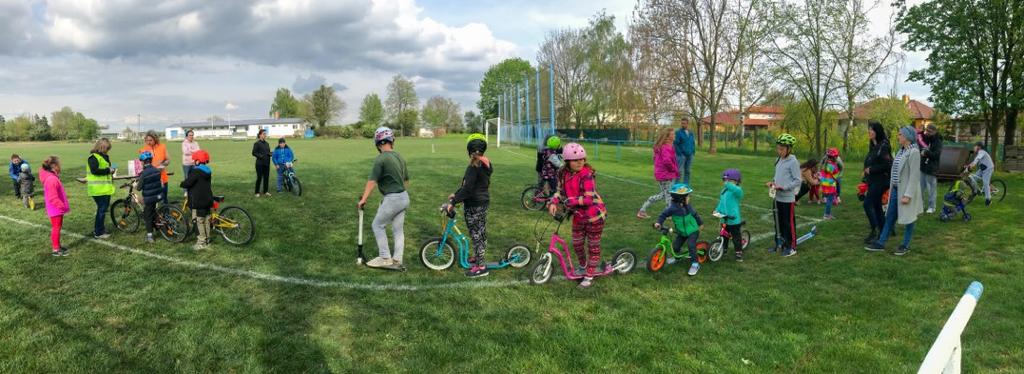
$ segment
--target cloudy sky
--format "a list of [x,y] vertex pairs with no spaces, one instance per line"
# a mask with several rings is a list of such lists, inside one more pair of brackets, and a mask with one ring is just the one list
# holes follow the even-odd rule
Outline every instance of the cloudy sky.
[[[284,86],[301,95],[323,84],[334,86],[348,106],[343,122],[355,121],[361,97],[374,91],[382,96],[390,77],[399,72],[415,81],[421,101],[438,94],[454,98],[466,110],[475,108],[479,79],[489,66],[511,56],[534,61],[537,47],[550,30],[585,25],[589,17],[602,9],[615,16],[623,31],[634,6],[633,0],[496,1],[412,0],[289,0],[225,1],[191,0],[157,1],[115,0],[0,0],[0,113],[8,118],[24,113],[50,113],[66,105],[116,129],[135,122],[141,114],[143,127],[162,127],[172,123],[201,120],[212,115],[236,118],[265,118],[275,90]],[[927,87],[901,81],[897,90],[924,101],[928,95]],[[910,55],[902,74],[923,64],[923,55]],[[885,29],[887,8],[875,13],[877,29]],[[891,76],[878,86],[881,94],[893,89]]]

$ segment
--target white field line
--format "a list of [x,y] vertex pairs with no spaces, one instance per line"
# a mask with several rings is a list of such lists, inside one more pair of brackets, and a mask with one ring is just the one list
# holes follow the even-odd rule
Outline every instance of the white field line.
[[[105,240],[96,239],[66,230],[62,230],[63,235],[82,240],[106,246],[110,248],[169,262],[175,265],[213,271],[265,281],[326,288],[336,288],[372,291],[414,291],[436,289],[466,289],[514,286],[527,283],[523,280],[513,281],[475,281],[420,285],[409,285],[393,283],[361,283],[345,281],[331,281],[283,276],[233,268],[183,259],[151,252],[118,244]],[[25,226],[49,230],[49,226],[26,221],[8,216],[0,215],[0,219]],[[366,271],[379,271],[369,269]]]

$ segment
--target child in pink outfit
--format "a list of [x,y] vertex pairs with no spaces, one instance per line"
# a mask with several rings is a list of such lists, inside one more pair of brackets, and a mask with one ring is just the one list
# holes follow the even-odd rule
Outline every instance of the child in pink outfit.
[[60,162],[58,156],[49,156],[43,162],[42,167],[39,172],[39,178],[43,187],[46,210],[51,222],[51,239],[53,256],[67,256],[68,252],[66,248],[62,247],[60,241],[60,237],[64,215],[66,215],[70,210],[66,193],[59,177],[61,170]]
[[650,217],[646,212],[648,207],[659,200],[664,200],[667,206],[671,204],[671,199],[669,190],[675,180],[679,178],[679,169],[672,142],[674,138],[673,132],[670,130],[663,132],[655,143],[653,151],[654,173],[655,178],[659,185],[660,189],[659,193],[651,196],[645,201],[637,213],[637,217],[642,219]]
[[603,270],[597,269],[601,259],[600,242],[607,212],[601,196],[597,193],[594,169],[587,163],[585,150],[578,143],[569,143],[562,151],[567,164],[559,171],[559,191],[550,199],[549,213],[555,214],[560,203],[564,203],[567,208],[573,211],[572,222],[572,247],[577,256],[580,267],[575,270],[584,278],[578,285],[582,288],[591,287],[595,273]]

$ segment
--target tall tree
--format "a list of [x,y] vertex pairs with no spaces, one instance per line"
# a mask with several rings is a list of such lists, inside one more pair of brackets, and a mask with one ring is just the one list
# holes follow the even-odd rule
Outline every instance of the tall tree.
[[384,110],[380,97],[375,93],[371,93],[365,96],[360,107],[359,120],[365,126],[376,128],[384,121]]
[[300,103],[287,88],[279,88],[276,92],[274,100],[270,108],[269,115],[273,116],[276,113],[281,118],[294,118],[299,116],[300,112]]
[[409,108],[402,111],[397,117],[395,123],[400,130],[402,136],[415,136],[418,130],[419,119],[417,110],[413,108]]
[[484,132],[483,127],[483,121],[485,121],[485,118],[476,114],[474,111],[466,111],[463,116],[464,122],[468,132],[473,133],[480,133]]
[[51,128],[49,124],[46,116],[41,116],[35,115],[33,124],[29,132],[29,138],[34,141],[46,141],[51,140]]
[[400,74],[396,74],[393,78],[391,83],[387,86],[385,107],[388,119],[393,122],[397,121],[399,115],[408,110],[416,110],[419,105],[419,100],[416,93],[414,83]]
[[427,101],[422,110],[421,119],[435,129],[442,129],[447,132],[451,130],[460,128],[462,124],[461,109],[458,103],[451,99],[438,96],[433,96]]
[[52,121],[51,134],[54,139],[60,140],[77,139],[78,135],[77,132],[78,128],[75,113],[70,107],[65,106],[58,111],[51,113]]
[[819,154],[823,153],[822,125],[826,122],[826,111],[828,106],[836,101],[837,92],[842,88],[837,73],[839,65],[829,50],[839,49],[834,46],[842,40],[836,34],[836,21],[842,13],[841,5],[829,0],[803,0],[798,3],[783,3],[778,10],[780,30],[779,36],[773,40],[773,51],[769,54],[780,80],[796,92],[807,105],[814,119],[813,128],[814,153]]
[[899,60],[895,23],[882,37],[875,37],[870,34],[872,24],[867,14],[881,4],[881,0],[875,0],[869,5],[863,0],[844,0],[839,2],[835,30],[839,42],[826,44],[838,67],[837,75],[843,96],[847,117],[842,126],[842,150],[847,150],[849,132],[854,123],[853,113],[857,100],[868,97],[873,91],[880,75]]
[[879,98],[870,102],[870,107],[867,111],[868,117],[881,123],[890,132],[911,122],[912,118],[911,113],[900,98],[890,97],[886,98]]
[[554,97],[556,105],[556,121],[561,123],[574,122],[577,129],[589,120],[588,113],[588,106],[593,94],[587,63],[587,51],[586,34],[583,30],[573,29],[565,29],[551,32],[546,36],[538,51],[537,59],[540,66],[552,66],[554,71]]
[[634,96],[631,83],[633,79],[633,67],[629,59],[630,47],[622,33],[616,29],[614,16],[607,15],[602,11],[591,19],[584,36],[587,76],[590,81],[589,86],[593,91],[588,107],[588,117],[593,118],[598,126],[602,126],[613,115],[621,120],[631,113]]
[[302,106],[301,114],[304,119],[315,126],[323,127],[336,118],[340,117],[346,107],[346,103],[337,96],[333,87],[325,85],[321,85],[317,90],[304,96]]
[[520,58],[508,58],[495,65],[492,65],[485,73],[479,87],[480,100],[476,103],[481,115],[485,118],[494,118],[498,116],[498,104],[501,99],[502,94],[510,87],[515,84],[520,84],[525,77],[535,76],[536,72],[529,62]]
[[739,114],[737,146],[742,146],[746,127],[745,123],[751,108],[759,102],[775,88],[775,80],[771,77],[768,56],[768,41],[775,37],[774,8],[768,3],[764,1],[752,2],[750,12],[746,17],[737,17],[737,22],[745,23],[742,27],[746,29],[746,33],[737,37],[734,41],[739,58],[733,80],[731,89],[735,95]]
[[993,144],[998,144],[999,128],[1004,127],[1004,144],[1014,144],[1018,114],[1024,101],[1024,15],[1024,2],[1011,0],[931,0],[907,8],[904,0],[898,0],[901,9],[897,23],[897,29],[908,36],[902,47],[911,51],[928,51],[928,67],[910,72],[909,79],[929,85],[932,93],[931,99],[942,112],[963,116],[975,114],[983,116]]

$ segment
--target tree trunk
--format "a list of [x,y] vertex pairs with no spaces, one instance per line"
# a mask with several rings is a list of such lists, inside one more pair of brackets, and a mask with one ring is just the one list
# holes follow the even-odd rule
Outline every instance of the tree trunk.
[[1004,133],[1004,145],[1010,146],[1015,144],[1015,140],[1017,125],[1017,119],[1019,111],[1017,107],[1013,106],[1007,110],[1005,118]]
[[715,116],[712,116],[710,125],[709,126],[709,154],[716,154],[716,149],[715,128],[716,124],[715,120],[716,120]]

